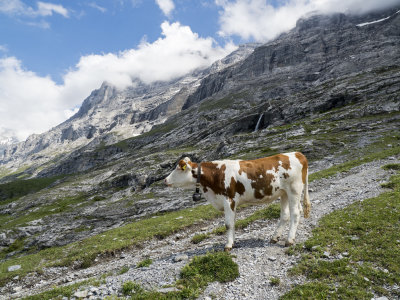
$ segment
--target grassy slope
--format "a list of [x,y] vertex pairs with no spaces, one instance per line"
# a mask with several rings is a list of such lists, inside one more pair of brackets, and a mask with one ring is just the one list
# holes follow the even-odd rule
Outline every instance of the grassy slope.
[[[289,253],[302,253],[301,262],[290,271],[294,275],[304,274],[310,282],[296,287],[281,298],[286,299],[370,299],[375,295],[384,295],[390,297],[400,297],[400,290],[390,292],[392,286],[400,281],[400,172],[391,178],[391,186],[393,190],[384,193],[374,198],[355,203],[341,210],[336,211],[322,218],[318,227],[313,230],[313,236],[303,244],[290,249]],[[392,165],[387,168],[399,169],[400,165]],[[329,257],[323,254],[329,251]]]

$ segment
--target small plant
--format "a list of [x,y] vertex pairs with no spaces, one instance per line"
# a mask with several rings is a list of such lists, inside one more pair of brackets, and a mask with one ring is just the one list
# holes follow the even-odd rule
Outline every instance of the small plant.
[[106,197],[98,195],[97,195],[93,197],[92,200],[93,201],[97,202],[100,201],[107,199],[106,198]]
[[187,265],[181,270],[181,283],[185,286],[192,289],[201,289],[206,286],[209,282],[218,281],[222,283],[232,281],[239,276],[239,271],[238,266],[232,259],[230,254],[223,252],[215,252],[213,253],[209,253],[205,255],[196,257]]
[[382,168],[385,170],[395,170],[400,171],[400,164],[391,163],[391,164],[384,165]]
[[210,236],[210,234],[204,233],[200,234],[197,234],[192,237],[191,241],[193,244],[197,244],[206,239]]
[[271,277],[270,280],[270,285],[273,286],[278,286],[280,283],[280,278],[276,277]]
[[124,282],[122,286],[122,291],[123,295],[127,296],[130,295],[137,293],[142,293],[144,290],[138,283],[130,281],[126,281],[128,282]]
[[125,267],[122,267],[120,271],[117,273],[120,275],[127,273],[129,271],[129,267],[127,266],[123,266]]
[[137,268],[147,267],[151,265],[153,263],[152,259],[148,258],[145,259],[141,261],[137,264]]

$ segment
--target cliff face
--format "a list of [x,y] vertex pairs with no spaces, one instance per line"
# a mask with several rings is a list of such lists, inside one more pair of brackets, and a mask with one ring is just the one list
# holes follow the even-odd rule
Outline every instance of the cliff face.
[[374,13],[364,16],[350,16],[342,14],[329,15],[315,15],[297,22],[296,28],[273,41],[257,48],[246,60],[205,78],[198,89],[188,99],[183,108],[185,109],[217,93],[229,90],[255,80],[262,81],[266,88],[262,97],[269,98],[283,97],[303,90],[324,81],[337,79],[343,76],[380,66],[391,66],[398,62],[399,54],[398,47],[400,27],[400,15],[397,9],[384,12]]
[[132,86],[121,91],[105,82],[98,90],[94,90],[83,102],[78,112],[68,120],[45,133],[28,137],[26,141],[16,144],[9,143],[3,146],[0,152],[0,164],[4,164],[9,162],[29,164],[33,162],[44,162],[54,157],[62,152],[67,153],[74,149],[84,146],[92,142],[108,144],[149,131],[154,125],[162,123],[170,116],[180,111],[189,94],[193,93],[199,84],[200,80],[208,75],[219,71],[247,57],[257,45],[255,43],[241,46],[227,57],[216,62],[206,70],[199,70],[182,78],[169,82],[158,82],[150,85],[146,85],[140,82],[133,82]]

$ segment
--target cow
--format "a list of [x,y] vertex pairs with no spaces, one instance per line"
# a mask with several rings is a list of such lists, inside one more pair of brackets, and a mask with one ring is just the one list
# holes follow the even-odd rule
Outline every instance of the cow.
[[[239,205],[247,203],[254,204],[270,203],[279,198],[281,206],[280,219],[277,227],[271,239],[271,243],[277,243],[281,236],[286,224],[290,220],[289,231],[285,246],[293,245],[295,241],[295,236],[301,213],[303,210],[300,202],[302,193],[304,188],[303,199],[304,217],[308,219],[311,208],[308,191],[308,162],[305,156],[299,152],[291,152],[253,160],[225,160],[202,162],[198,164],[193,162],[187,157],[180,160],[169,176],[165,178],[165,182],[169,187],[193,188],[198,184],[203,195],[216,209],[224,212],[227,231],[227,242],[225,246],[225,251],[230,251],[233,247],[235,232],[235,223],[236,210]],[[197,179],[200,174],[200,180]]]

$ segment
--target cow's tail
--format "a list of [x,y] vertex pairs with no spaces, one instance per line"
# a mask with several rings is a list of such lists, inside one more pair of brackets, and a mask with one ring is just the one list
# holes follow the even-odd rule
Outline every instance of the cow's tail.
[[303,202],[304,218],[309,218],[310,216],[311,207],[311,203],[309,199],[308,184],[308,166],[303,166],[304,169],[304,167],[306,168],[305,175],[304,189],[303,198]]

